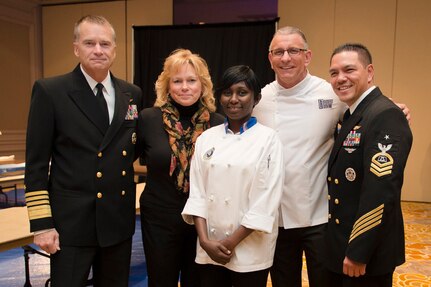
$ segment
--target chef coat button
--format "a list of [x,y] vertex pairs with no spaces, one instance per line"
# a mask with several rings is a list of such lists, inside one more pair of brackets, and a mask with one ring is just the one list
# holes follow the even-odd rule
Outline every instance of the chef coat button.
[[229,164],[227,164],[227,167],[230,168],[232,166]]
[[331,182],[332,178],[331,180],[331,176],[330,178],[329,176],[327,180],[330,182]]
[[224,200],[226,205],[229,204],[229,198],[225,198],[225,200]]
[[336,178],[334,181],[335,184],[338,184],[339,182],[338,178],[337,180]]
[[214,234],[216,230],[214,229],[216,228],[212,228],[211,227],[210,232]]
[[126,193],[125,190],[122,190],[121,194],[123,197]]
[[331,219],[331,214],[329,212],[328,217],[328,219]]
[[337,219],[335,220],[336,224],[340,224],[340,223],[339,219]]
[[125,176],[126,175],[126,171],[123,170],[122,172],[122,176]]
[[100,158],[103,156],[102,152],[99,152],[97,156]]
[[102,198],[102,193],[100,192],[97,193],[97,198],[100,198],[98,199]]
[[339,200],[337,199],[335,199],[335,204],[339,204]]
[[127,151],[125,150],[123,150],[122,153],[123,156],[127,156]]
[[231,235],[230,234],[227,230],[225,233],[226,238],[227,237]]
[[102,178],[103,175],[102,172],[97,172],[96,174],[97,178]]
[[214,201],[214,195],[210,195],[209,198],[210,201]]

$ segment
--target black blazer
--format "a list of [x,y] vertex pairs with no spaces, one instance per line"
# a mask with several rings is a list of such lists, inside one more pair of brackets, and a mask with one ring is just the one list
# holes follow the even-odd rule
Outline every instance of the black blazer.
[[329,217],[328,228],[326,237],[328,253],[326,257],[327,265],[332,272],[342,273],[343,260],[345,256],[355,261],[367,264],[366,275],[379,275],[391,272],[399,265],[405,261],[404,233],[402,213],[400,203],[403,174],[407,159],[412,143],[412,134],[407,121],[401,110],[391,101],[384,96],[379,89],[375,88],[358,106],[350,117],[342,126],[336,138],[332,152],[329,159],[328,177],[329,207]]
[[27,130],[25,183],[26,187],[26,198],[29,214],[31,232],[55,227],[59,233],[61,243],[65,245],[86,246],[108,246],[116,244],[132,236],[134,232],[135,220],[135,188],[133,167],[137,119],[126,119],[126,114],[129,108],[136,107],[138,113],[142,106],[142,93],[139,87],[116,78],[111,73],[111,77],[115,90],[115,109],[111,125],[105,130],[100,106],[78,65],[71,73],[51,78],[36,81],[33,87]]
[[[153,107],[142,110],[139,116],[138,129],[138,139],[140,151],[139,154],[144,159],[147,166],[147,176],[145,189],[141,196],[140,200],[141,214],[145,214],[149,209],[164,212],[176,213],[182,222],[181,213],[188,198],[188,194],[181,194],[177,191],[173,177],[169,175],[169,170],[172,151],[169,142],[169,137],[164,127],[161,109],[157,107]],[[210,113],[210,127],[224,123],[224,117],[217,113]]]

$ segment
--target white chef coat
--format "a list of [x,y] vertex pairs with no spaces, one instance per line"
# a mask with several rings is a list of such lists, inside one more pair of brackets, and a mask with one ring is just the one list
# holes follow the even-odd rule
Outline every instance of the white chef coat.
[[[222,266],[237,272],[248,272],[266,269],[272,265],[278,228],[278,209],[282,192],[283,174],[283,159],[281,143],[275,131],[258,123],[238,135],[226,133],[224,125],[215,126],[202,133],[196,142],[194,155],[191,163],[190,178],[190,194],[182,213],[184,220],[193,225],[193,216],[198,216],[206,219],[209,239],[220,240],[233,233],[240,225],[255,230],[237,245],[233,252],[230,262]],[[213,261],[201,247],[198,240],[196,262],[200,264],[219,264]]]
[[284,148],[285,173],[280,212],[280,219],[279,224],[286,229],[319,225],[328,222],[328,210],[327,187],[326,181],[328,158],[333,145],[333,136],[337,123],[347,106],[339,100],[328,82],[320,78],[307,74],[303,81],[289,89],[285,89],[275,81],[265,86],[262,90],[262,99],[254,109],[253,114],[257,119],[261,123],[275,129],[279,136]]

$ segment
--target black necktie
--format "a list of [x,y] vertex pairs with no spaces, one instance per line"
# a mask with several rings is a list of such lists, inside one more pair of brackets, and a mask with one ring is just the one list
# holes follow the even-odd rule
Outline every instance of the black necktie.
[[350,109],[347,109],[344,114],[343,117],[343,124],[346,120],[347,121],[351,114],[350,113]]
[[99,83],[96,86],[97,90],[96,97],[98,100],[101,107],[103,114],[104,112],[104,117],[107,124],[109,125],[109,115],[107,103],[104,97],[103,92],[103,84]]

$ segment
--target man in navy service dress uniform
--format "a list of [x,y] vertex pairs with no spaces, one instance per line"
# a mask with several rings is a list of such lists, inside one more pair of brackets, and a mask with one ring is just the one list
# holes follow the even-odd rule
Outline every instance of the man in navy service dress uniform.
[[51,255],[51,286],[86,286],[91,267],[95,286],[128,286],[132,238],[135,228],[135,189],[133,163],[135,159],[136,127],[138,113],[142,105],[142,93],[139,87],[114,77],[109,70],[116,56],[115,32],[111,24],[104,17],[91,15],[81,18],[74,26],[74,52],[80,63],[71,73],[36,81],[33,87],[28,123],[25,178],[27,203],[31,231],[35,232],[34,243]]
[[371,56],[367,48],[360,44],[345,44],[335,49],[331,57],[330,80],[332,87],[339,98],[349,106],[341,126],[337,128],[335,143],[329,159],[328,179],[329,219],[326,235],[327,251],[326,264],[330,272],[330,287],[342,286],[391,287],[394,268],[405,261],[403,218],[400,201],[404,170],[412,143],[412,134],[403,112],[390,100],[383,95],[379,88],[373,85],[374,69]]

